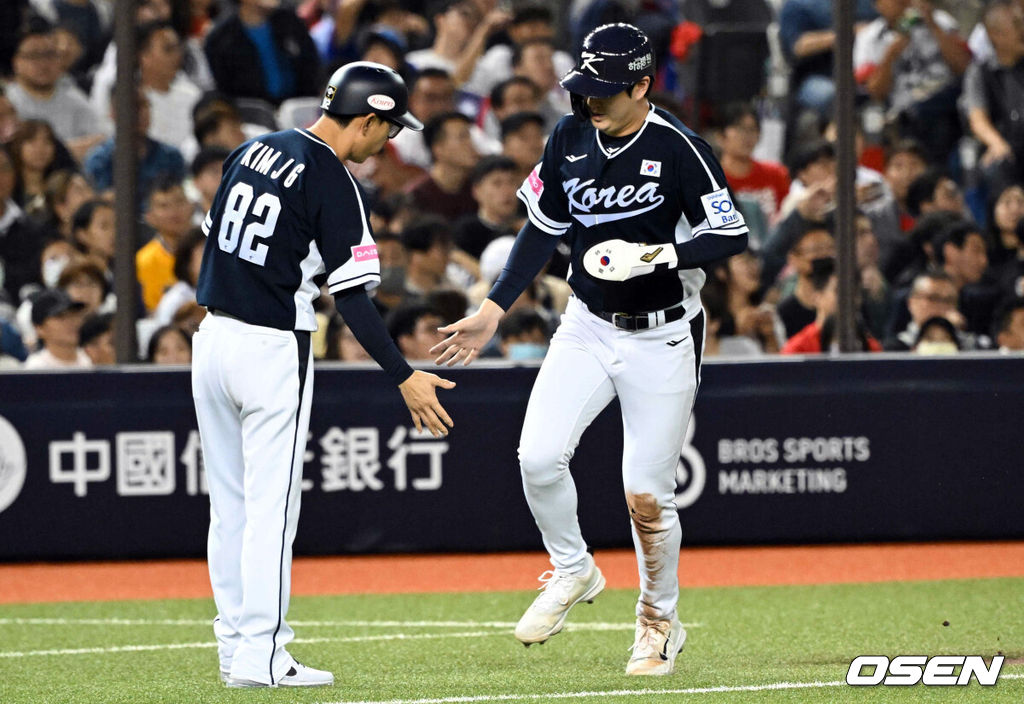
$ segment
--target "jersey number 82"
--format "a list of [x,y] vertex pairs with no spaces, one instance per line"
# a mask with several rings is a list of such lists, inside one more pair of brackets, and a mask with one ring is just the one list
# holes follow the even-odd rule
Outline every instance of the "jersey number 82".
[[[239,181],[231,189],[226,199],[225,209],[222,215],[218,239],[220,249],[229,254],[234,253],[238,247],[238,257],[259,266],[264,266],[269,247],[262,243],[253,244],[256,238],[267,239],[273,235],[281,209],[280,199],[271,193],[263,193],[253,202],[255,194],[251,185]],[[253,219],[245,226],[251,213]]]

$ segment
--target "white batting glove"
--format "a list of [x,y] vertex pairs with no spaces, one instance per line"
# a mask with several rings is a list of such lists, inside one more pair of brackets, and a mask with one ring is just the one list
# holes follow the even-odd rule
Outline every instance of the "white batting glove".
[[613,239],[594,245],[584,254],[583,262],[586,272],[596,278],[609,281],[623,281],[659,270],[676,268],[678,264],[677,252],[672,244],[664,244],[652,245],[628,242],[620,239]]

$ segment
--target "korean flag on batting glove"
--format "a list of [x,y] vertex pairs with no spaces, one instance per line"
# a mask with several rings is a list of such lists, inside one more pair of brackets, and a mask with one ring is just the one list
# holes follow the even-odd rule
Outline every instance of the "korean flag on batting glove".
[[627,242],[620,239],[613,239],[595,245],[586,252],[583,258],[584,269],[594,278],[610,281],[623,281],[639,276],[649,274],[657,270],[677,268],[678,259],[675,249],[671,244],[653,245]]

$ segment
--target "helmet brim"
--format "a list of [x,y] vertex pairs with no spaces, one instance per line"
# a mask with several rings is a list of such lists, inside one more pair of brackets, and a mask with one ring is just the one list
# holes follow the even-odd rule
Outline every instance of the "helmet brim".
[[389,116],[389,119],[395,123],[414,131],[422,131],[424,127],[423,123],[410,112],[406,111],[403,115]]
[[574,68],[561,79],[560,84],[568,92],[588,97],[605,98],[613,96],[626,90],[630,84],[614,83],[581,73]]

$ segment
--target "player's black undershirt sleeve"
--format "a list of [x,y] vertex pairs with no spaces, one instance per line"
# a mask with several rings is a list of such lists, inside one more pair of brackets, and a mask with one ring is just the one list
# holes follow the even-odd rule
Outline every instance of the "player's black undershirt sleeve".
[[488,297],[506,311],[533,280],[554,253],[560,238],[540,230],[528,220],[518,234],[506,264],[490,292]]
[[334,298],[336,308],[361,345],[397,385],[402,383],[413,374],[413,370],[404,358],[391,338],[370,298],[362,288],[346,290]]
[[747,232],[735,235],[703,234],[683,243],[675,245],[678,258],[678,269],[692,269],[741,253],[747,248],[748,242]]

